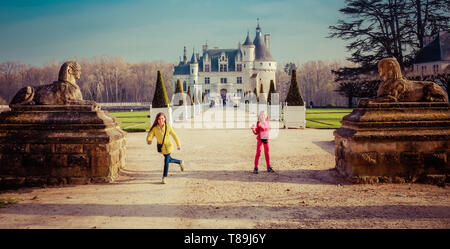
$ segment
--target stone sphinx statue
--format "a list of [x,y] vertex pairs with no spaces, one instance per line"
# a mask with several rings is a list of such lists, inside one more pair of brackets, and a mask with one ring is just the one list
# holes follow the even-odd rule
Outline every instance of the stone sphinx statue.
[[374,100],[376,102],[448,102],[448,95],[439,85],[433,82],[425,81],[411,81],[403,77],[399,63],[395,58],[384,58],[378,62],[378,69],[379,73],[385,80],[378,89],[377,96]]
[[61,67],[59,73],[58,79],[59,80],[47,85],[37,86],[26,86],[18,91],[10,103],[10,105],[57,105],[80,104],[91,104],[92,101],[84,101],[79,87],[76,83],[76,80],[80,78],[81,74],[81,66],[75,61],[66,61]]
[[430,183],[434,182],[442,184],[450,180],[449,168],[450,164],[450,105],[446,92],[436,83],[425,81],[411,81],[402,76],[399,64],[395,58],[384,58],[378,64],[379,73],[384,79],[377,92],[377,97],[370,99],[365,98],[360,100],[357,107],[349,114],[343,117],[341,121],[342,126],[334,132],[335,140],[335,158],[337,171],[355,183],[374,183],[383,182],[390,183],[413,182],[417,181]]
[[114,181],[118,176],[118,172],[125,165],[126,151],[126,133],[120,129],[120,122],[106,113],[93,101],[83,100],[81,91],[75,80],[80,79],[81,67],[76,61],[68,61],[63,64],[60,69],[58,80],[48,85],[36,86],[27,86],[19,90],[9,105],[11,110],[0,112],[0,189],[4,187],[35,186],[67,184],[84,184],[92,182],[104,183]]

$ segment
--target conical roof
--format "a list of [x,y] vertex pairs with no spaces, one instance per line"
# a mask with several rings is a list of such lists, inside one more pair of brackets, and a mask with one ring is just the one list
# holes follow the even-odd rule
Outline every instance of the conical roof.
[[254,41],[255,42],[253,42],[255,46],[255,60],[266,61],[274,61],[274,60],[271,56],[270,52],[265,45],[259,26],[259,24],[258,23],[259,32],[258,30]]
[[246,39],[243,45],[254,45],[252,41],[251,41],[249,37],[249,33],[248,31]]
[[195,55],[194,50],[191,58],[191,61],[189,62],[193,63],[197,63],[197,59]]

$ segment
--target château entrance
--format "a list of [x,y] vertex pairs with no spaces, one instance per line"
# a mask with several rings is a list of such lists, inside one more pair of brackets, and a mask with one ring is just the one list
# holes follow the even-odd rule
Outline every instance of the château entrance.
[[227,93],[227,89],[221,89],[220,92],[222,100],[222,102],[224,106],[226,105]]

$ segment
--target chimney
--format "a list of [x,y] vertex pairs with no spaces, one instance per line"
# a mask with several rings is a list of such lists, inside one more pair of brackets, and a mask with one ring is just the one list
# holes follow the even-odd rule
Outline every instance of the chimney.
[[203,52],[207,51],[208,49],[208,45],[206,44],[202,46],[203,50]]
[[184,51],[183,60],[184,64],[187,64],[187,57],[186,46],[184,46]]
[[270,51],[270,34],[265,34],[264,37],[264,41],[266,48],[266,49]]

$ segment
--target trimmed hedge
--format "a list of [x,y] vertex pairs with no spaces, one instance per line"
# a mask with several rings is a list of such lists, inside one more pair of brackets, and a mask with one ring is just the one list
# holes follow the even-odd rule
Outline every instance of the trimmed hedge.
[[189,95],[190,103],[186,103],[189,105],[193,105],[194,101],[192,95],[191,94],[191,90],[190,86],[188,86],[187,93],[188,97]]
[[152,108],[162,108],[167,107],[170,103],[166,90],[161,74],[161,73],[158,69],[157,74],[157,79],[154,96],[152,102]]
[[292,70],[291,79],[291,84],[285,101],[286,101],[289,106],[304,106],[304,100],[302,96],[301,92],[298,85],[297,79],[297,75],[296,70]]
[[186,104],[187,102],[184,94],[182,93],[184,93],[182,84],[180,80],[181,79],[177,79],[176,89],[175,90],[175,94],[179,93],[183,94],[182,99],[178,101],[180,102],[175,105],[181,106]]
[[258,100],[260,104],[261,103],[266,104],[267,102],[266,98],[265,100],[264,91],[263,85],[261,82],[260,87],[259,96]]
[[268,95],[268,99],[267,101],[270,105],[272,100],[271,98],[271,94],[273,93],[277,93],[275,89],[275,85],[273,80],[271,80],[270,83],[270,87]]

